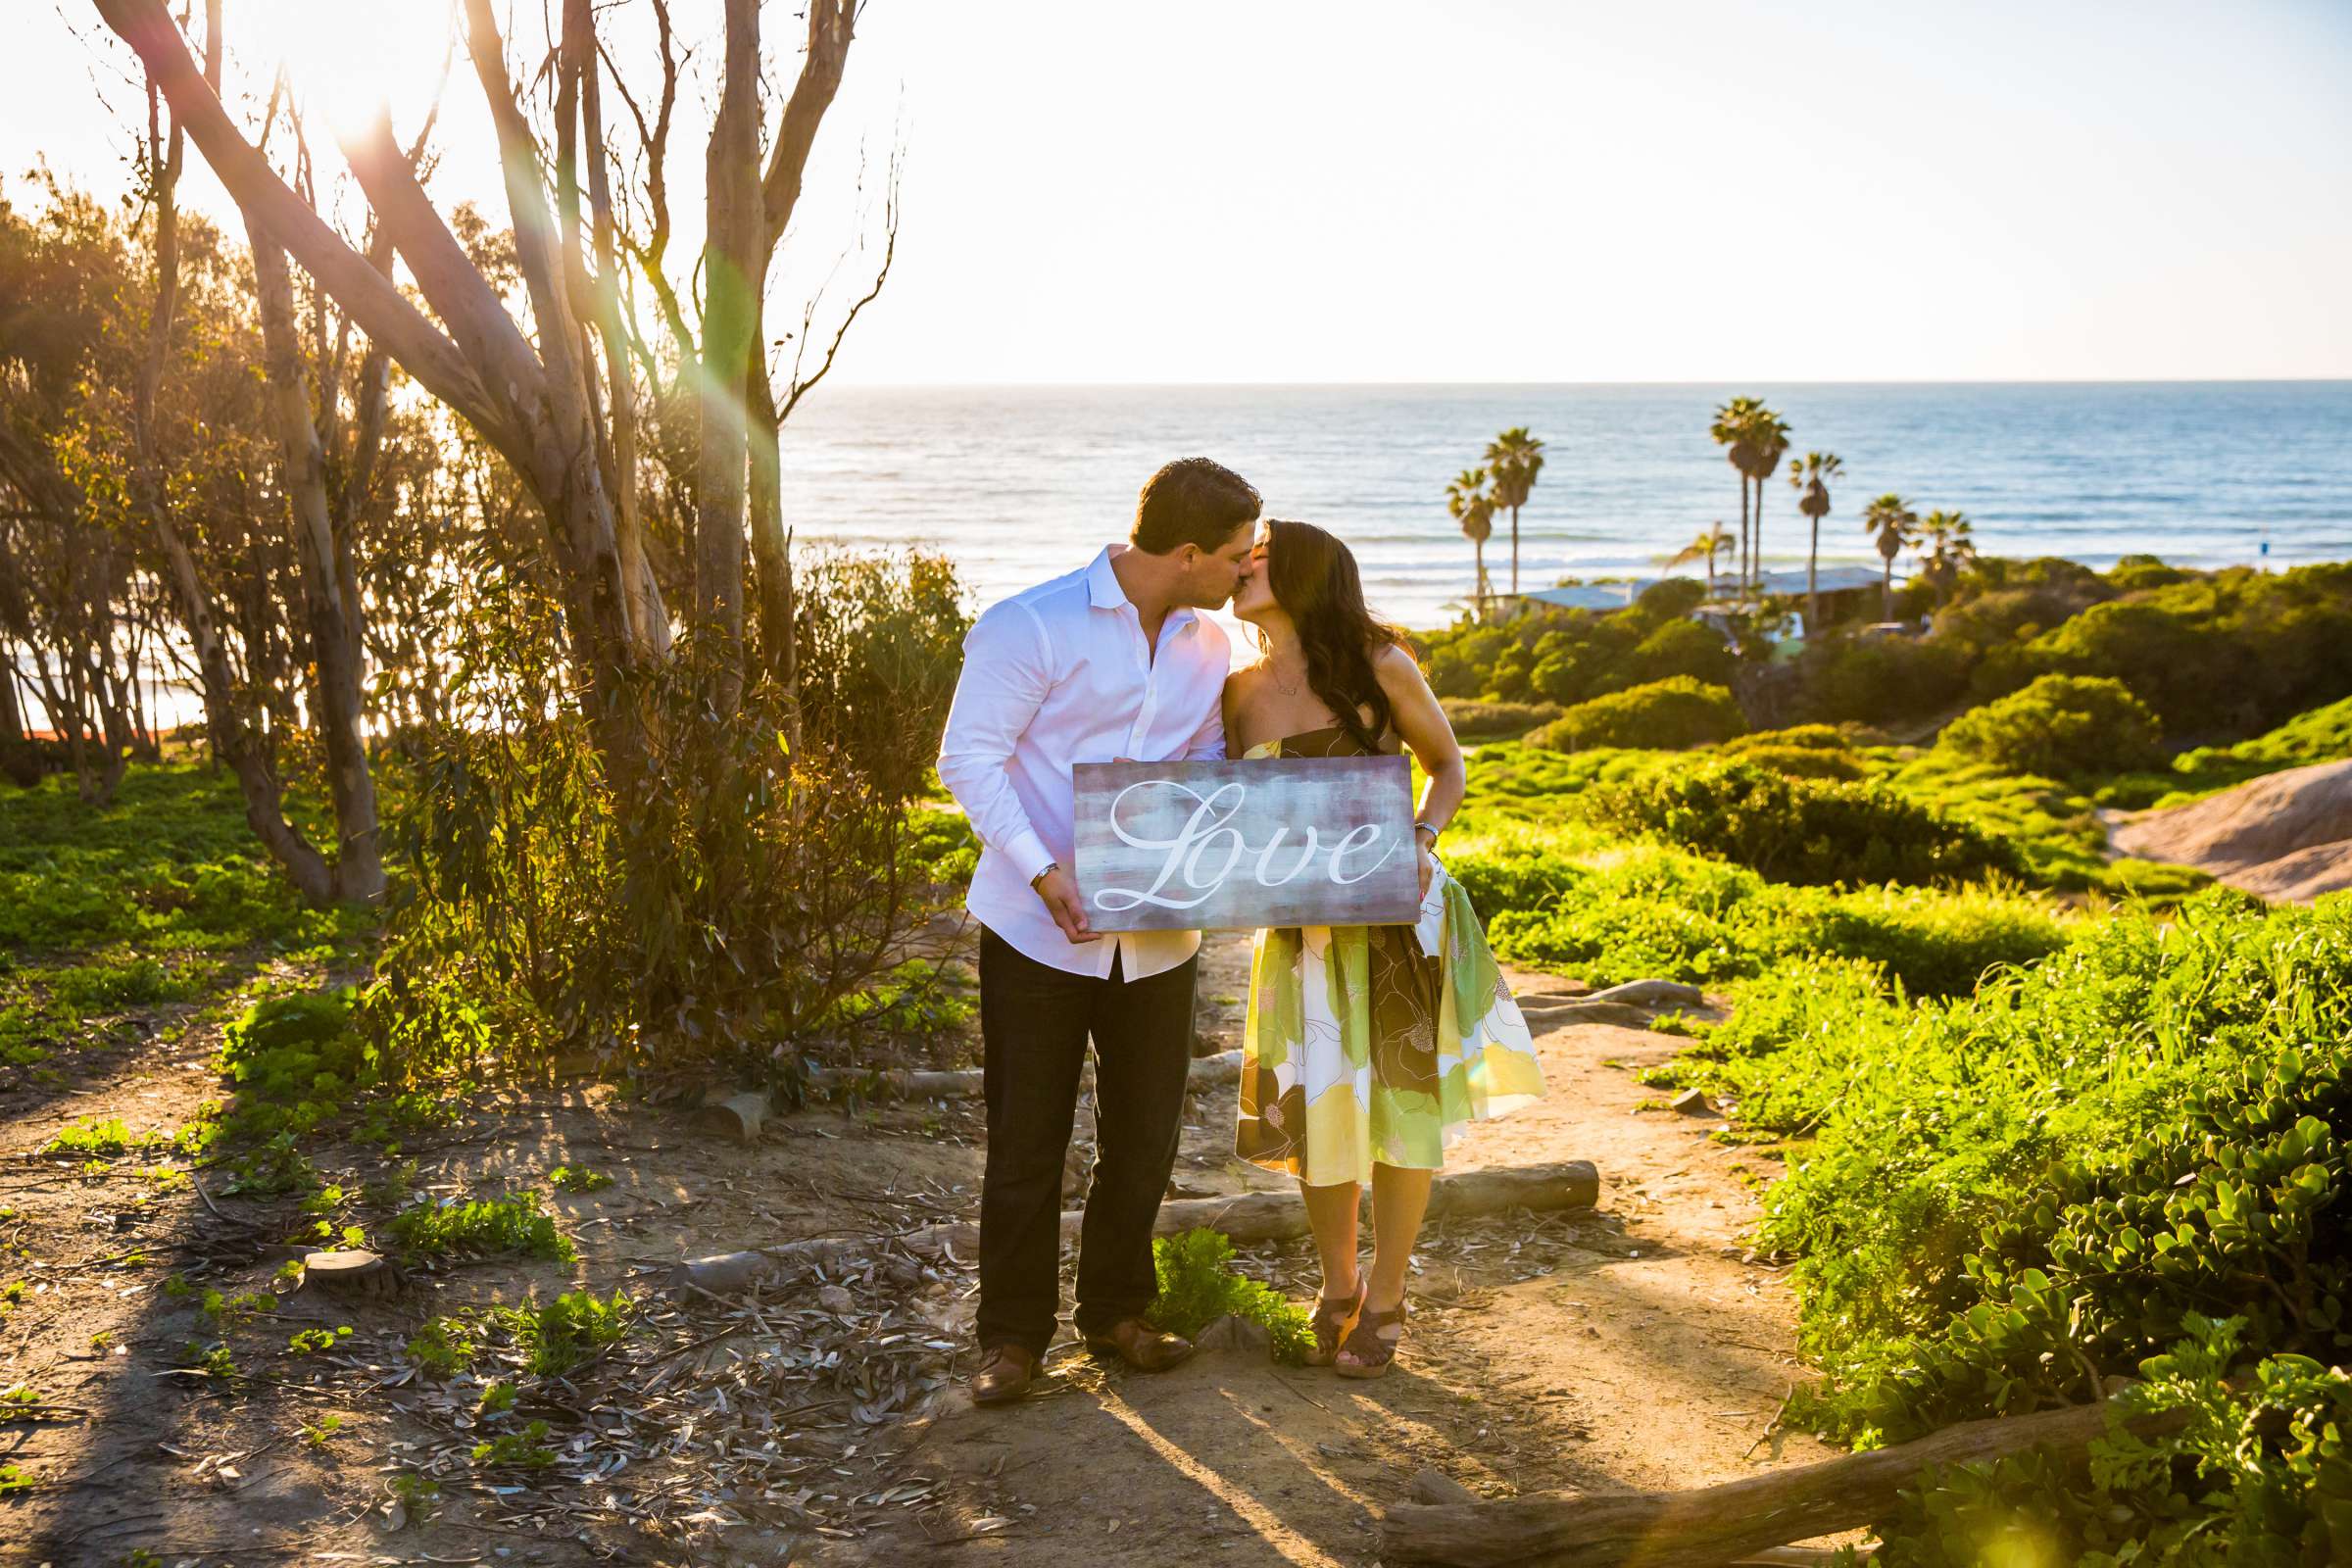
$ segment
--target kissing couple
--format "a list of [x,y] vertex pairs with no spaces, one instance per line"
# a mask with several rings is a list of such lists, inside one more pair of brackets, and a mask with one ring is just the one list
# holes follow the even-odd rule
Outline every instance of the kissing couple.
[[[1402,633],[1369,613],[1352,553],[1321,527],[1260,516],[1260,493],[1229,467],[1195,457],[1165,465],[1143,485],[1128,543],[1107,545],[1086,565],[991,606],[970,630],[937,767],[984,846],[966,903],[982,929],[979,966],[987,1136],[981,1217],[976,1404],[1007,1403],[1029,1390],[1058,1321],[1060,1190],[1088,1042],[1097,1061],[1097,1157],[1080,1237],[1074,1324],[1089,1348],[1145,1371],[1166,1370],[1192,1353],[1191,1343],[1147,1321],[1156,1291],[1152,1233],[1178,1151],[1191,1052],[1199,932],[1094,933],[1072,873],[1075,763],[1411,754],[1428,779],[1415,809],[1423,913],[1418,925],[1260,929],[1255,935],[1236,1145],[1240,1156],[1298,1180],[1322,1265],[1310,1361],[1361,1379],[1385,1373],[1404,1337],[1408,1260],[1446,1144],[1466,1125],[1526,1104],[1544,1092],[1531,1039],[1461,887],[1446,875],[1433,850],[1466,793],[1463,754]],[[1258,659],[1237,669],[1225,632],[1200,612],[1228,604],[1255,631]],[[1358,1196],[1372,1188],[1373,1261],[1358,1268]]]

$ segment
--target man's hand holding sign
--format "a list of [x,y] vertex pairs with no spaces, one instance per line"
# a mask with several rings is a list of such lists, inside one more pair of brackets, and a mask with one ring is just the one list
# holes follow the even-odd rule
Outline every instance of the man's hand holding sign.
[[1093,931],[1410,924],[1419,918],[1422,890],[1419,838],[1414,826],[1409,762],[1403,756],[1226,761],[1084,764],[1075,766],[1075,881],[1080,916]]

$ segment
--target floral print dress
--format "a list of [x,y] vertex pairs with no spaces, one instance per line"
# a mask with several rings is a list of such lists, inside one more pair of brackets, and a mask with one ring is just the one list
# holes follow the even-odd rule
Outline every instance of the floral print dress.
[[[1237,1152],[1243,1158],[1316,1186],[1370,1181],[1375,1162],[1407,1168],[1442,1169],[1446,1146],[1470,1122],[1498,1116],[1541,1098],[1544,1088],[1529,1031],[1489,948],[1465,891],[1441,869],[1433,878],[1419,925],[1269,928],[1256,935],[1245,1036]],[[1371,756],[1336,725],[1254,746],[1244,759]]]

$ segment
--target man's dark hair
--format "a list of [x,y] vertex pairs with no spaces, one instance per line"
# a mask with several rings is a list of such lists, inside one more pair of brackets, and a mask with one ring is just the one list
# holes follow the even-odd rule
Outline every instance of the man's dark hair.
[[1257,520],[1262,506],[1259,492],[1236,472],[1208,459],[1196,457],[1174,461],[1163,466],[1141,488],[1131,541],[1139,549],[1152,555],[1166,555],[1189,543],[1211,553],[1229,544],[1235,531]]

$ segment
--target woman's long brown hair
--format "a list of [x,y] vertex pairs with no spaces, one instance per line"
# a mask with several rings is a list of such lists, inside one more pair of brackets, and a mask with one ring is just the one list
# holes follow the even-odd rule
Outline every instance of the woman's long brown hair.
[[1373,616],[1366,604],[1356,562],[1348,547],[1328,531],[1301,521],[1269,518],[1267,545],[1269,585],[1278,604],[1290,615],[1300,637],[1309,687],[1355,742],[1369,752],[1379,752],[1394,720],[1393,707],[1377,677],[1372,661],[1389,646],[1407,646],[1404,631]]

